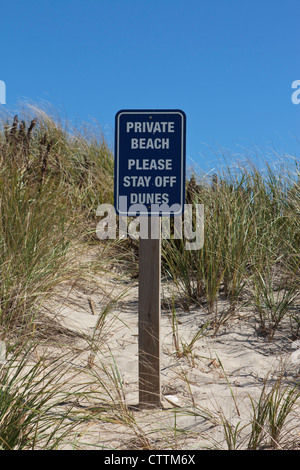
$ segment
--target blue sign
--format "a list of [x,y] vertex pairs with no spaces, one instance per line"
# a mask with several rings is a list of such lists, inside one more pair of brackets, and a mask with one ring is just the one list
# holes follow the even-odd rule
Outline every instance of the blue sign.
[[185,199],[186,119],[185,113],[180,110],[123,110],[116,113],[115,125],[115,208],[117,213],[122,216],[149,215],[178,215],[183,212]]

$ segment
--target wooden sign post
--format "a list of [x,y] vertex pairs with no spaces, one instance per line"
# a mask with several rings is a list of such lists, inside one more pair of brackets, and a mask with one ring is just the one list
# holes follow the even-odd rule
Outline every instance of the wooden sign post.
[[160,217],[152,217],[148,216],[148,239],[140,239],[139,246],[139,298],[138,307],[139,321],[138,319],[139,331],[139,406],[145,408],[160,407],[161,401],[160,366],[160,327],[161,305],[161,221]]
[[116,114],[115,127],[115,175],[114,196],[116,213],[122,216],[139,216],[148,218],[148,237],[140,236],[139,247],[139,284],[138,319],[139,339],[138,343],[139,361],[139,406],[144,408],[161,407],[160,360],[160,324],[161,302],[161,216],[179,215],[183,213],[185,198],[185,154],[186,116],[181,110],[121,110]]

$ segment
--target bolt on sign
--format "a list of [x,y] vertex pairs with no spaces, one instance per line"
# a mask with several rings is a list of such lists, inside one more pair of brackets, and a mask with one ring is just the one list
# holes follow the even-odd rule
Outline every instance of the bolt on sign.
[[115,129],[115,208],[117,213],[122,216],[136,215],[138,204],[140,215],[167,215],[172,214],[179,215],[183,212],[185,195],[185,151],[186,117],[184,112],[180,110],[121,110],[116,114]]

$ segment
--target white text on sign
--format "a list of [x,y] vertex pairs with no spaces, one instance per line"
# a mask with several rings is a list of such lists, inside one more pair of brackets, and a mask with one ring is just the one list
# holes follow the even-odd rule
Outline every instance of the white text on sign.
[[131,132],[138,133],[145,133],[145,132],[154,134],[158,132],[159,133],[173,133],[174,131],[174,122],[158,122],[160,121],[155,122],[151,121],[140,122],[136,121],[138,122],[127,122],[127,126],[126,127],[127,133]]
[[128,162],[128,168],[129,170],[133,169],[140,170],[172,170],[172,160],[170,159],[157,159],[159,160],[153,159],[141,159],[143,160],[135,159],[129,159]]
[[[174,122],[158,122],[160,121],[155,122],[151,121],[142,122],[136,121],[138,122],[127,122],[126,129],[126,133],[149,133],[154,135],[158,133],[174,133]],[[169,149],[169,138],[131,138],[131,149]]]
[[185,181],[185,144],[186,118],[184,112],[179,110],[161,110],[149,109],[147,110],[121,110],[116,114],[115,123],[115,192],[114,196],[116,210],[119,215],[124,215],[128,209],[121,204],[122,197],[127,197],[129,207],[142,206],[141,215],[153,215],[164,216],[169,215],[170,207],[175,208],[171,215],[178,215],[183,213],[184,207]]
[[176,182],[177,177],[175,176],[156,176],[154,179],[150,176],[127,176],[123,177],[123,183],[124,187],[149,187],[152,179],[154,180],[154,185],[157,187],[173,187]]

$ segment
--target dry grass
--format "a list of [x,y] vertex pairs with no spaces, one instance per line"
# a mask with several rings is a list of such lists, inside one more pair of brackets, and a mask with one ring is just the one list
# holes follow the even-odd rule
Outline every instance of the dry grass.
[[[164,408],[151,415],[139,411],[129,403],[126,383],[114,354],[125,346],[125,333],[132,329],[116,311],[126,306],[126,294],[134,292],[137,269],[137,244],[133,240],[100,242],[95,235],[97,205],[113,201],[113,156],[99,129],[71,129],[40,108],[28,106],[21,116],[3,116],[0,137],[0,338],[8,353],[0,371],[0,445],[2,449],[116,448],[139,449],[181,449],[197,446],[213,448],[298,448],[297,434],[293,429],[299,394],[298,386],[288,383],[284,372],[275,381],[268,375],[260,385],[260,394],[248,397],[248,416],[243,411],[222,359],[202,357],[199,345],[208,337],[213,341],[235,326],[237,317],[242,323],[241,311],[247,307],[247,321],[254,322],[256,337],[265,344],[285,344],[299,338],[299,169],[296,162],[285,159],[285,171],[278,174],[268,165],[262,172],[250,165],[240,165],[238,170],[227,168],[211,180],[197,173],[187,181],[187,202],[205,204],[205,233],[203,249],[187,252],[182,241],[173,239],[163,241],[163,272],[165,291],[172,292],[163,298],[170,320],[167,331],[171,339],[164,356],[166,361],[180,366],[177,376],[164,385],[165,393],[182,393],[186,404],[180,408],[167,401]],[[225,409],[200,407],[195,392],[195,377],[204,367],[210,375],[213,368],[221,379],[235,414],[230,417]],[[66,327],[56,309],[87,311],[94,323],[88,332]],[[115,342],[113,332],[117,324],[123,332]],[[183,331],[181,325],[185,318],[191,318],[188,328]],[[217,431],[211,435],[206,430],[212,428]],[[129,300],[129,311],[136,301]],[[192,327],[189,337],[184,335]]]

